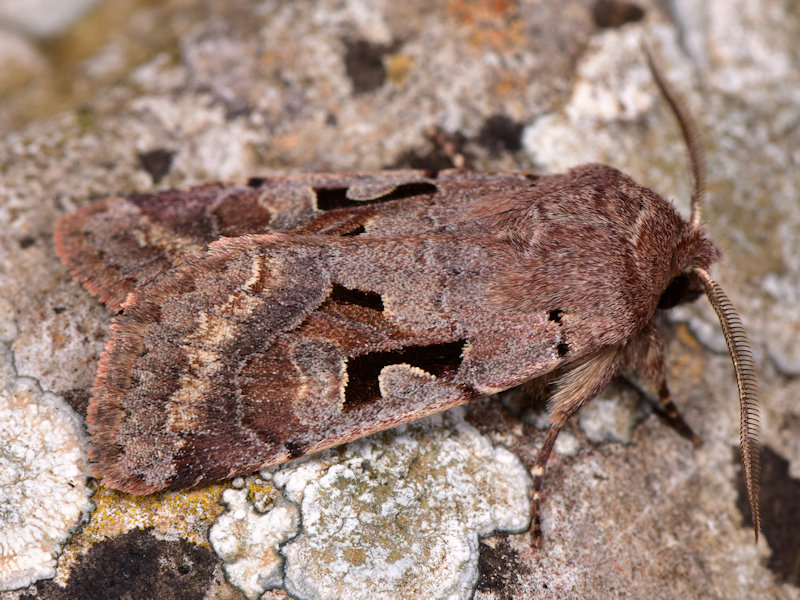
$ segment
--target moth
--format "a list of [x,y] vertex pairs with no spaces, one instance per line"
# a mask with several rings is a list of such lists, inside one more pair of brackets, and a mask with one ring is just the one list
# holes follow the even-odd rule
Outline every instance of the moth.
[[655,80],[677,118],[687,145],[694,182],[691,219],[684,220],[667,200],[613,167],[589,163],[562,174],[546,175],[407,170],[359,174],[284,175],[250,180],[247,185],[208,184],[185,190],[101,199],[59,220],[54,236],[57,253],[74,277],[117,314],[97,374],[87,416],[91,473],[106,486],[134,494],[184,488],[237,476],[328,448],[518,385],[548,395],[551,424],[533,470],[534,526],[538,531],[543,474],[555,440],[568,419],[602,390],[614,376],[635,371],[658,393],[664,412],[678,418],[666,384],[664,350],[655,323],[656,313],[705,294],[719,316],[738,382],[744,474],[758,538],[758,398],[752,357],[739,316],[708,270],[721,255],[700,222],[706,168],[696,125],[650,61]]

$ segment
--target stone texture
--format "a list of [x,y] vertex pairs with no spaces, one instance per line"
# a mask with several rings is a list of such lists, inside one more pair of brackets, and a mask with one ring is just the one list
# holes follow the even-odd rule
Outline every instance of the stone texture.
[[29,0],[25,2],[17,2],[13,0],[0,0],[0,22],[5,28],[14,29],[38,37],[48,37],[59,33],[74,23],[90,8],[100,0]]

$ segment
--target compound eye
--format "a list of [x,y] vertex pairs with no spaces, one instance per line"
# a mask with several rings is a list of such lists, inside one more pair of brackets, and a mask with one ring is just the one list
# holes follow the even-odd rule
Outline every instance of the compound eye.
[[702,295],[703,289],[697,278],[686,274],[682,274],[675,277],[669,284],[661,296],[658,305],[658,309],[668,309],[682,303],[692,302]]

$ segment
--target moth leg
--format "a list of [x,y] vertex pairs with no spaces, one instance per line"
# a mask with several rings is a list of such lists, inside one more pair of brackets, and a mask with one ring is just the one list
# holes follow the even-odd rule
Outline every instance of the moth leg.
[[691,441],[696,448],[702,445],[702,440],[691,428],[672,401],[670,395],[666,382],[659,387],[659,398],[660,408],[663,418],[683,437]]
[[547,464],[557,437],[569,418],[577,412],[581,407],[599,394],[607,385],[616,372],[621,353],[621,346],[612,346],[602,350],[563,374],[556,382],[556,389],[550,401],[550,416],[551,424],[532,470],[533,482],[532,486],[533,496],[532,542],[535,547],[540,547],[542,542],[541,519],[541,492]]
[[541,500],[541,491],[546,467],[555,442],[564,424],[551,424],[548,430],[547,435],[538,455],[534,466],[532,470],[533,481],[532,486],[533,493],[532,522],[531,528],[532,534],[532,542],[534,547],[539,548],[542,544]]
[[702,442],[701,438],[696,435],[680,413],[677,407],[672,401],[666,379],[666,369],[664,345],[655,325],[652,321],[648,326],[626,349],[623,362],[633,366],[639,374],[645,384],[655,391],[658,397],[660,413],[667,423],[683,437],[690,440],[695,446],[699,446]]

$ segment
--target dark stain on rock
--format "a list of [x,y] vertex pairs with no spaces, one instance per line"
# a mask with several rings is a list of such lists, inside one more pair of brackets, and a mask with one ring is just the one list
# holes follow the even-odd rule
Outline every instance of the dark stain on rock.
[[344,60],[346,72],[353,85],[354,94],[362,94],[376,89],[382,86],[386,79],[386,72],[382,57],[390,50],[388,46],[371,43],[365,40],[344,40],[345,48]]
[[477,136],[476,141],[482,146],[487,149],[492,157],[499,157],[504,151],[511,152],[515,152],[520,150],[522,146],[522,139],[523,125],[514,121],[506,115],[497,114],[491,116],[485,120]]
[[640,21],[644,16],[645,12],[642,8],[633,3],[616,0],[598,0],[593,7],[593,18],[598,28],[617,28],[629,23]]
[[494,598],[502,600],[512,600],[518,597],[516,593],[523,572],[529,572],[528,568],[520,562],[516,551],[512,549],[506,537],[498,536],[494,538],[497,542],[493,547],[485,543],[481,542],[479,546],[479,575],[477,590],[484,592],[492,593]]
[[473,157],[465,149],[467,138],[460,132],[450,133],[438,129],[428,135],[428,147],[423,149],[413,149],[402,152],[394,163],[385,166],[390,169],[419,169],[434,172],[464,166],[455,164],[455,158],[461,155],[469,164]]
[[149,174],[155,184],[159,183],[169,172],[176,152],[162,148],[160,148],[138,154],[139,166]]
[[51,582],[38,582],[36,587],[40,597],[56,600],[82,598],[102,600],[145,599],[201,600],[206,596],[219,560],[210,550],[184,540],[172,541],[157,540],[147,530],[135,529],[120,536],[95,544],[72,569],[70,577],[64,589]]
[[[779,581],[800,587],[800,516],[800,480],[791,477],[789,473],[789,462],[768,446],[761,446],[761,491],[760,498],[761,520],[761,533],[768,542],[772,552],[767,565]],[[737,506],[743,516],[743,525],[749,528],[753,525],[742,474],[739,468],[737,485],[738,491]],[[734,461],[740,465],[739,448],[734,448]]]

